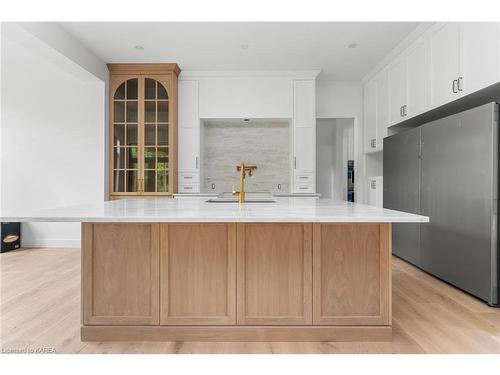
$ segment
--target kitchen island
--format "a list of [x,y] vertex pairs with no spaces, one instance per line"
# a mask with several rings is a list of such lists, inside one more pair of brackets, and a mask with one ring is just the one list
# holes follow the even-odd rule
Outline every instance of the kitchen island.
[[309,198],[277,198],[275,203],[208,203],[206,198],[195,198],[126,200],[104,202],[100,205],[48,210],[44,212],[4,217],[3,221],[82,221],[82,318],[81,337],[83,341],[201,341],[383,341],[391,339],[391,222],[428,222],[427,217],[353,203]]

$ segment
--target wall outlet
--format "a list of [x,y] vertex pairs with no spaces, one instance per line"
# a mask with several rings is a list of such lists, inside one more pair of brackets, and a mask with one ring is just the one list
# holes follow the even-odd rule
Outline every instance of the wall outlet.
[[211,189],[215,189],[215,185],[213,182],[211,185]]
[[278,190],[281,190],[281,184],[278,184],[277,186]]

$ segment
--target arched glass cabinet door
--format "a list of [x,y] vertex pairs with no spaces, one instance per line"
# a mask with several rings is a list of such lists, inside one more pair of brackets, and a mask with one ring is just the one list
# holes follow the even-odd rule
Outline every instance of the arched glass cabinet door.
[[144,83],[144,171],[144,175],[143,190],[145,194],[150,193],[164,193],[169,192],[169,96],[166,87],[160,82],[152,78],[145,78]]
[[133,78],[125,81],[119,85],[114,94],[113,99],[113,109],[112,113],[113,135],[113,191],[121,193],[131,192],[135,193],[138,191],[139,161],[138,157],[139,153],[138,133],[139,129],[138,108],[138,96],[139,78]]

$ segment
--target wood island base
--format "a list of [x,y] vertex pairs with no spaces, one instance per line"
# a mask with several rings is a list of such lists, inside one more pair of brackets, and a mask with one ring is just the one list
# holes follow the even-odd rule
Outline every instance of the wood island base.
[[218,223],[196,222],[191,223],[111,222],[111,223],[82,223],[82,341],[387,341],[392,339],[390,258],[391,250],[391,223],[364,222],[342,223]]

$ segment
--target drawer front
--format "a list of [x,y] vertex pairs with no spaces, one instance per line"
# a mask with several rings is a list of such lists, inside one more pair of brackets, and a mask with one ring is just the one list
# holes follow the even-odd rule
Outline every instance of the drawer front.
[[179,176],[179,184],[194,184],[194,183],[198,184],[199,182],[199,173],[186,173],[180,172],[178,176]]
[[314,189],[312,184],[297,185],[297,183],[294,188],[296,194],[297,193],[315,193]]
[[199,184],[190,184],[180,183],[179,181],[178,192],[181,193],[198,193],[200,192],[200,188]]
[[298,185],[307,184],[312,186],[314,181],[314,174],[310,173],[298,173],[294,175],[295,185]]

